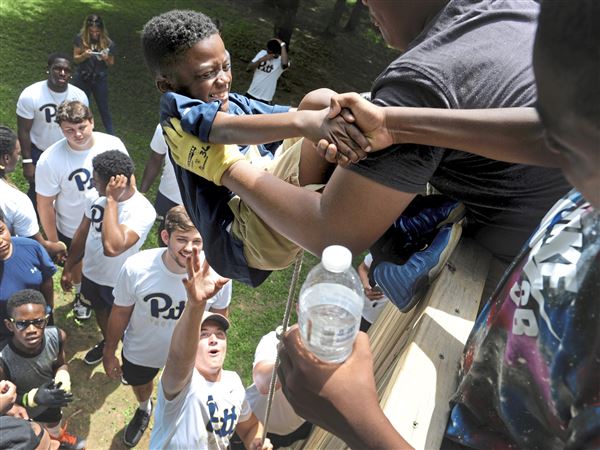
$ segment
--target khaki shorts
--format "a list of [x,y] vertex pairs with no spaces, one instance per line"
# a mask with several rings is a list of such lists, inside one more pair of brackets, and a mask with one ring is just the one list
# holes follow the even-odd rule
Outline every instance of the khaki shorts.
[[[266,270],[277,270],[285,268],[293,263],[297,255],[302,249],[294,243],[275,231],[260,218],[236,195],[227,203],[235,216],[231,226],[231,231],[235,237],[243,242],[244,254],[249,267]],[[292,138],[284,141],[275,154],[275,158],[271,160],[265,159],[255,159],[259,154],[251,149],[246,155],[247,159],[252,161],[253,165],[257,166],[288,183],[299,186],[299,167],[303,138]],[[311,190],[319,190],[323,185],[311,185],[304,188]]]

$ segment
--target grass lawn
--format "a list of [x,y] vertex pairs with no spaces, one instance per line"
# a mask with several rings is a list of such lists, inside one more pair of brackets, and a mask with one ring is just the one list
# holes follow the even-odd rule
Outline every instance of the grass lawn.
[[[245,72],[245,66],[272,35],[273,11],[264,0],[179,0],[168,2],[157,0],[110,1],[106,0],[0,0],[0,105],[0,122],[16,130],[15,104],[20,93],[26,86],[46,78],[46,60],[49,53],[60,50],[72,55],[72,41],[87,14],[97,12],[102,16],[112,39],[117,43],[118,56],[109,76],[110,106],[117,135],[122,139],[136,163],[136,177],[140,180],[149,152],[149,145],[158,117],[158,93],[144,64],[139,44],[140,32],[145,22],[154,15],[172,8],[198,9],[221,21],[223,38],[232,56],[232,65],[235,79],[231,90],[244,93],[249,85],[251,74]],[[303,0],[299,13],[290,51],[291,69],[280,80],[275,102],[295,105],[311,89],[326,86],[341,91],[368,91],[372,81],[394,56],[394,52],[384,47],[377,33],[363,24],[357,33],[339,35],[336,40],[320,35],[334,0]],[[83,323],[74,321],[70,311],[71,295],[61,293],[57,275],[55,280],[56,324],[67,331],[70,339],[67,348],[76,400],[65,412],[67,417],[77,411],[70,423],[70,430],[88,439],[88,449],[122,449],[121,431],[134,413],[136,404],[130,389],[107,378],[101,366],[89,367],[82,362],[83,355],[98,339],[100,334],[93,320]],[[253,289],[236,282],[231,310],[232,323],[226,368],[238,371],[245,382],[249,383],[254,350],[261,336],[281,323],[292,268],[270,276],[259,289]],[[302,280],[317,260],[307,253],[304,260]],[[19,168],[11,179],[23,189],[25,184]],[[156,247],[156,233],[152,232],[143,248]],[[138,447],[147,449],[149,432]],[[153,201],[158,182],[147,195]],[[104,131],[98,115],[95,129]]]

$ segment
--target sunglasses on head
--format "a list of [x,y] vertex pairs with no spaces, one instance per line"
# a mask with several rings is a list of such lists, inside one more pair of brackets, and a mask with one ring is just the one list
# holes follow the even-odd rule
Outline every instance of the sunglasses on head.
[[101,26],[102,24],[102,20],[99,18],[89,18],[91,19],[87,19],[87,24],[90,25],[97,25]]
[[14,324],[16,328],[20,331],[26,330],[29,326],[33,325],[39,329],[43,329],[47,323],[49,315],[44,316],[46,317],[30,320],[15,320],[14,318],[10,318],[10,321]]

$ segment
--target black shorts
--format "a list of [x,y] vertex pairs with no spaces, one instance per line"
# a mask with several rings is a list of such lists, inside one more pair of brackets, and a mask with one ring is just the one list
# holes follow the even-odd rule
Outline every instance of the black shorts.
[[91,304],[92,309],[96,310],[99,309],[109,309],[112,307],[114,300],[113,291],[113,287],[110,286],[100,285],[90,280],[82,275],[81,292],[83,295]]
[[70,249],[72,241],[72,238],[68,238],[57,229],[57,233],[59,241],[61,241],[65,243],[67,247],[67,249]]
[[41,413],[36,416],[31,418],[37,422],[50,423],[54,423],[59,422],[62,418],[62,411],[60,407],[56,407],[54,408],[49,408],[45,410]]
[[157,215],[157,219],[159,219],[164,226],[164,219],[168,211],[175,206],[179,205],[174,202],[167,197],[158,190],[156,197],[154,205]]
[[124,383],[133,386],[138,386],[147,384],[149,382],[154,380],[160,369],[137,365],[131,362],[124,357],[123,353],[121,353],[122,365],[122,376]]

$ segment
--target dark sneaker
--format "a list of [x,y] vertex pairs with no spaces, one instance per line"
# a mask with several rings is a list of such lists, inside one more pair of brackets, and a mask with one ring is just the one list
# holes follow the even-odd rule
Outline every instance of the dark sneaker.
[[370,272],[370,276],[392,302],[403,312],[407,312],[413,308],[424,295],[430,285],[439,274],[458,242],[462,231],[461,223],[445,224],[435,235],[431,243],[422,250],[415,252],[407,258],[405,262],[400,264],[387,261],[380,261]]
[[88,320],[91,316],[91,306],[89,302],[81,293],[76,293],[74,299],[73,306],[73,310],[75,317],[79,320]]
[[103,339],[91,349],[87,352],[84,358],[84,362],[89,365],[93,365],[98,363],[102,360],[105,341]]
[[70,450],[85,450],[86,441],[78,437],[67,432],[65,427],[63,428],[59,437],[50,439],[57,441],[61,444],[60,445],[59,449]]
[[[455,223],[461,221],[465,214],[465,208],[463,204],[443,195],[438,194],[425,196],[417,195],[407,207],[403,213],[394,223],[369,249],[373,257],[372,271],[377,264],[383,261],[399,264],[403,264],[416,252],[424,250],[432,241],[440,228],[449,223]],[[374,285],[374,281],[370,275],[371,284]]]
[[144,411],[138,408],[133,417],[125,429],[123,439],[124,444],[129,447],[133,447],[136,446],[142,437],[149,423],[153,405],[152,401],[150,411]]
[[408,206],[403,213],[394,223],[393,227],[402,232],[407,241],[416,241],[421,237],[426,235],[443,226],[448,223],[453,223],[462,219],[465,214],[465,208],[462,203],[440,194],[423,196],[417,195]]

